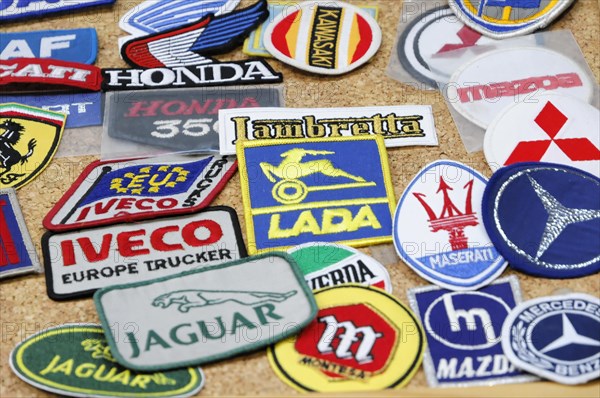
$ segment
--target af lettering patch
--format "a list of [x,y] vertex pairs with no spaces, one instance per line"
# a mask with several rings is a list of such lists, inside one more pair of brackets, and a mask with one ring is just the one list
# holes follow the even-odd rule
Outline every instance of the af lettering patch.
[[3,278],[33,272],[41,272],[41,267],[35,249],[25,223],[14,189],[0,189],[0,279]]
[[448,387],[497,384],[536,381],[537,378],[526,374],[512,364],[504,354],[501,343],[502,326],[509,313],[522,300],[517,278],[512,276],[497,281],[477,291],[461,292],[453,292],[433,286],[411,289],[408,293],[412,309],[417,313],[423,324],[428,343],[428,348],[425,354],[424,367],[429,387]]
[[164,397],[191,397],[202,389],[205,379],[202,370],[198,368],[190,368],[152,373],[141,373],[125,368],[117,363],[108,346],[103,330],[99,324],[65,324],[46,329],[23,340],[11,352],[9,362],[12,371],[22,380],[35,387],[53,394],[75,397]]
[[161,216],[194,212],[207,206],[222,189],[237,168],[234,157],[217,156],[179,158],[181,160],[155,158],[151,161],[144,159],[129,161],[94,161],[86,168],[72,186],[50,211],[43,221],[44,228],[54,231],[60,231],[80,229],[123,222],[131,222]]
[[315,319],[300,333],[269,347],[267,354],[272,368],[279,378],[292,388],[302,392],[322,392],[327,393],[373,391],[388,389],[398,389],[407,384],[419,368],[426,345],[424,333],[414,314],[398,300],[381,289],[356,285],[344,285],[323,289],[314,294],[319,310]]
[[482,220],[481,205],[487,179],[477,171],[459,162],[442,160],[433,162],[422,169],[408,185],[397,206],[394,221],[394,242],[398,256],[419,275],[430,282],[451,290],[474,290],[488,284],[500,275],[507,266],[506,260],[498,253],[487,234]]
[[105,126],[108,135],[115,138],[174,150],[178,152],[199,153],[219,153],[219,110],[234,108],[278,107],[283,105],[283,87],[251,87],[225,88],[214,88],[167,89],[139,91],[110,92],[106,94],[107,107],[106,111]]
[[293,248],[287,251],[296,261],[302,272],[310,288],[314,290],[351,283],[377,287],[392,294],[392,285],[388,271],[383,265],[373,258],[353,248],[337,244],[318,242],[310,242]]
[[567,56],[555,51],[539,47],[513,47],[487,52],[471,60],[458,69],[452,76],[446,90],[447,97],[453,108],[468,120],[485,130],[497,116],[510,105],[516,102],[535,101],[539,93],[550,92],[570,96],[587,102],[591,100],[594,89],[594,84],[585,70]]
[[272,20],[265,30],[264,37],[264,46],[271,55],[282,62],[309,72],[327,75],[337,75],[349,72],[368,62],[380,48],[382,34],[380,27],[370,14],[359,8],[344,2],[332,1],[304,1],[291,8],[290,12],[283,12]]
[[57,234],[46,233],[42,239],[48,297],[59,300],[90,296],[99,288],[121,284],[149,280],[193,269],[206,268],[218,264],[239,259],[247,256],[235,210],[228,207],[212,207],[203,211],[188,215],[174,218],[163,218],[131,224],[120,224]]
[[51,161],[59,145],[64,129],[66,118],[64,114],[48,111],[41,109],[13,103],[0,104],[0,188],[6,188],[11,187],[17,189],[29,183],[41,173]]
[[395,201],[391,182],[386,150],[382,138],[375,136],[308,139],[238,141],[237,156],[240,167],[240,177],[250,254],[279,249],[315,241],[334,242],[355,246],[361,246],[391,242],[392,214]]
[[418,146],[416,145],[435,146],[438,142],[431,105],[405,105],[403,106],[391,106],[344,108],[279,108],[257,109],[226,109],[219,111],[220,135],[220,154],[235,154],[237,140],[292,139],[316,139],[347,136],[374,135],[384,137],[386,147]]
[[600,269],[600,246],[597,241],[600,234],[600,179],[593,175],[572,167],[549,163],[519,163],[499,169],[491,178],[484,193],[482,206],[483,220],[488,233],[494,245],[514,269],[533,275],[549,278],[572,278],[596,274]]
[[26,18],[39,17],[49,14],[76,10],[88,7],[113,4],[116,0],[2,0],[0,3],[0,22]]
[[600,306],[600,299],[591,295],[580,293],[538,298],[524,302],[511,311],[504,324],[502,331],[502,346],[505,354],[515,366],[549,380],[564,384],[582,384],[600,377]]
[[[302,330],[316,315],[317,309],[313,295],[306,284],[293,259],[288,254],[275,252],[268,255],[257,256],[208,268],[185,272],[172,276],[131,284],[102,289],[95,294],[94,300],[112,352],[119,363],[132,369],[147,371],[170,369],[217,361],[259,349],[279,341]],[[137,325],[135,333],[128,325]]]

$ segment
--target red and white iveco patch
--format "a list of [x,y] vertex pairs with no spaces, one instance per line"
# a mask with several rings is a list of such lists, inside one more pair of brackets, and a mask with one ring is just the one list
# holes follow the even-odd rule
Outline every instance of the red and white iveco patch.
[[58,300],[90,296],[99,288],[120,284],[144,281],[243,258],[247,256],[236,212],[231,207],[210,207],[202,212],[174,218],[164,218],[132,224],[121,224],[58,234],[46,233],[42,239],[47,291],[49,297]]

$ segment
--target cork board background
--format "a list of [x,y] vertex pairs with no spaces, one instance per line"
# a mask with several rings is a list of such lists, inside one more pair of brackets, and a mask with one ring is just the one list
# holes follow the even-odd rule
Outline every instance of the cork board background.
[[[274,60],[269,61],[273,67],[284,74],[287,107],[328,107],[427,104],[432,104],[439,137],[439,147],[389,149],[389,158],[396,198],[400,196],[409,180],[426,164],[437,159],[455,159],[466,163],[489,176],[491,172],[484,159],[483,153],[466,154],[447,107],[438,92],[419,91],[387,77],[385,72],[394,41],[401,8],[401,0],[361,0],[350,3],[376,5],[380,7],[379,22],[383,31],[383,44],[372,62],[348,75],[339,77],[321,77],[301,73]],[[16,343],[28,336],[48,327],[71,322],[99,322],[91,299],[87,299],[58,303],[47,298],[44,275],[28,275],[0,282],[0,397],[50,396],[21,381],[10,371],[8,364],[9,353]],[[294,395],[294,391],[281,382],[270,369],[265,353],[261,352],[203,367],[207,381],[201,395]],[[99,39],[98,67],[126,67],[117,52],[117,38],[124,34],[118,27],[118,21],[123,14],[141,1],[118,1],[114,6],[0,25],[0,32],[85,27],[97,28]],[[41,223],[44,216],[95,156],[57,159],[34,181],[19,191],[18,195],[29,231],[41,258],[40,239],[44,231]],[[408,396],[458,396],[462,395],[479,396],[513,396],[600,396],[599,382],[573,389],[546,383],[535,386],[509,386],[472,390],[427,390],[424,374],[421,369],[402,393]],[[572,31],[598,82],[600,74],[600,16],[598,0],[578,0],[568,13],[551,26],[550,30],[567,29]],[[518,273],[525,299],[551,294],[559,288],[600,296],[600,276],[566,280],[553,280],[534,278]],[[408,288],[428,284],[399,260],[392,245],[382,245],[363,249],[387,266],[392,278],[395,296],[407,304],[406,292]],[[244,230],[239,178],[237,173],[213,203],[233,206],[238,212]],[[224,60],[246,58],[239,50],[217,58]],[[244,0],[240,6],[251,4],[251,0]],[[383,393],[398,396],[399,391]]]

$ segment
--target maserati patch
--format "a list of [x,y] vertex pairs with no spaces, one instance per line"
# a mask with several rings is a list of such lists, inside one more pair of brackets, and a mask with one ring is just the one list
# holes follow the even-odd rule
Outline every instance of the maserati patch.
[[[293,260],[286,253],[273,253],[148,281],[102,289],[95,294],[94,300],[113,355],[119,363],[132,369],[143,371],[165,370],[220,360],[259,349],[299,332],[316,316],[317,308],[313,296]],[[134,332],[129,325],[137,325]]]
[[397,252],[401,259],[423,278],[435,284],[451,290],[474,290],[488,284],[500,275],[507,266],[506,260],[498,253],[487,234],[481,216],[481,202],[487,179],[477,171],[459,162],[440,160],[425,166],[408,185],[398,204],[394,219],[394,242]]
[[237,155],[240,166],[240,177],[250,254],[278,249],[315,241],[335,242],[356,246],[361,246],[391,242],[392,214],[395,200],[383,138],[376,136],[360,136],[356,137],[341,137],[275,140],[239,141]]
[[344,285],[320,290],[314,294],[319,310],[315,319],[300,333],[269,347],[267,353],[272,368],[279,378],[291,387],[302,392],[322,392],[326,393],[375,391],[386,389],[398,389],[407,384],[420,367],[426,344],[424,333],[415,315],[394,297],[380,289],[356,285]]
[[2,0],[0,3],[0,22],[8,21],[25,18],[40,17],[49,14],[68,11],[72,11],[93,6],[106,5],[113,4],[116,0]]

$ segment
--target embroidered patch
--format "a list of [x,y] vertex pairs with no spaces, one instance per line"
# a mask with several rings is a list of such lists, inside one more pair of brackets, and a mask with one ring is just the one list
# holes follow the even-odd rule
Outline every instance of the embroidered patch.
[[115,138],[171,149],[180,152],[206,153],[219,151],[219,137],[218,114],[220,109],[261,107],[270,106],[278,107],[283,105],[283,87],[220,88],[175,89],[171,90],[167,89],[140,91],[114,92],[106,94],[107,107],[106,111],[105,126],[108,135]]
[[57,234],[47,233],[42,239],[48,297],[59,300],[90,296],[99,288],[120,284],[144,281],[179,273],[186,270],[203,268],[229,261],[233,261],[246,256],[246,251],[235,211],[228,207],[212,207],[203,211],[175,218],[163,218],[131,224],[122,224]]
[[250,254],[284,248],[314,241],[335,242],[356,246],[360,246],[390,242],[392,230],[391,214],[395,202],[385,146],[381,137],[373,136],[335,138],[244,141],[239,141],[237,155],[240,166],[240,177]]
[[381,30],[376,21],[366,12],[348,3],[335,1],[304,1],[294,6],[292,11],[280,13],[265,29],[264,38],[264,46],[273,57],[287,64],[309,72],[328,75],[337,75],[349,72],[364,64],[375,55],[381,43]]
[[354,283],[377,287],[392,294],[392,284],[387,269],[375,259],[357,250],[347,246],[335,244],[318,242],[310,242],[293,248],[287,251],[295,260],[303,273],[306,281],[311,289],[316,290],[327,287],[336,286],[342,284]]
[[59,12],[72,11],[93,6],[113,4],[117,0],[2,0],[0,3],[0,21],[7,21],[19,19],[36,17]]
[[600,235],[600,179],[590,174],[571,167],[548,163],[518,163],[499,170],[492,176],[484,193],[482,204],[482,217],[489,236],[497,249],[506,259],[513,268],[529,274],[549,278],[569,278],[595,274],[600,270],[600,247],[597,243]]
[[545,27],[563,13],[572,4],[573,0],[449,0],[449,5],[460,20],[477,31],[494,38],[499,39],[523,35]]
[[34,272],[41,272],[41,267],[35,249],[25,223],[14,189],[0,189],[0,279],[11,276]]
[[199,21],[169,30],[134,39],[124,43],[121,49],[121,54],[124,60],[135,67],[149,68],[187,66],[213,63],[214,59],[208,56],[222,54],[232,50],[241,44],[248,34],[267,18],[269,14],[266,0],[259,0],[258,2],[247,8],[220,15],[208,14]]
[[527,375],[511,364],[503,352],[500,342],[503,323],[511,310],[522,300],[518,281],[515,275],[499,280],[477,291],[461,292],[453,292],[433,286],[411,289],[408,293],[412,308],[422,321],[429,346],[425,355],[424,367],[429,387],[450,387],[480,385],[490,385],[536,381],[536,377]]
[[202,370],[198,368],[181,369],[150,374],[142,374],[125,368],[117,363],[110,351],[102,328],[95,324],[65,324],[46,329],[27,338],[17,345],[12,351],[9,359],[10,367],[17,376],[28,384],[45,391],[63,396],[82,397],[189,397],[201,390],[205,379]]
[[426,343],[424,333],[414,314],[395,298],[380,289],[355,285],[345,285],[323,289],[314,294],[319,310],[316,318],[299,334],[268,348],[268,357],[272,368],[279,378],[291,387],[301,392],[346,392],[371,391],[400,388],[407,384],[420,367]]
[[41,173],[51,161],[57,149],[63,134],[66,116],[62,114],[41,109],[12,103],[0,104],[0,130],[4,131],[0,135],[0,188],[6,188],[11,187],[17,189],[29,183]]
[[[94,299],[113,354],[119,363],[128,367],[145,371],[162,370],[211,362],[259,349],[299,332],[315,317],[317,310],[314,298],[293,260],[286,253],[271,253],[221,265],[182,273],[176,275],[148,281],[102,289],[95,294]],[[137,326],[135,334],[127,325],[133,324]],[[270,275],[266,279],[260,275]]]
[[538,298],[524,302],[511,311],[504,324],[502,331],[502,347],[509,360],[516,366],[546,379],[564,384],[582,384],[600,377],[598,363],[600,356],[600,300],[596,297],[586,294],[574,293],[572,294]]
[[144,159],[129,161],[96,161],[91,163],[43,220],[44,227],[53,231],[61,231],[86,228],[120,222],[131,222],[161,216],[193,212],[206,207],[221,190],[235,171],[236,163],[234,157],[206,156],[177,161],[157,158],[151,161]]
[[302,138],[318,139],[328,137],[367,135],[378,135],[384,137],[386,147],[397,147],[419,145],[434,146],[438,143],[431,105],[409,105],[405,106],[391,106],[344,108],[287,108],[235,109],[219,111],[220,135],[220,154],[234,154],[236,150],[237,139],[252,140]]

